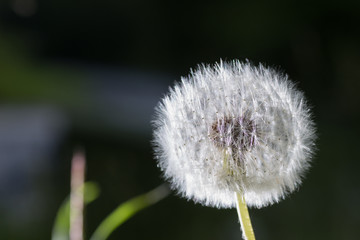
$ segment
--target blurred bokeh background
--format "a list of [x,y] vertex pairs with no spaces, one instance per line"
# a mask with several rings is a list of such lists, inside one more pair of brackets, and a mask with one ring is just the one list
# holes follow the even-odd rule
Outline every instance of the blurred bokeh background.
[[[70,162],[74,148],[81,146],[87,152],[87,180],[98,182],[101,189],[101,196],[86,208],[86,235],[90,235],[102,219],[121,202],[155,187],[164,182],[152,156],[150,123],[155,105],[171,85],[199,63],[212,63],[219,60],[248,59],[256,64],[262,62],[286,72],[304,92],[312,106],[319,133],[318,150],[311,169],[299,190],[280,203],[267,208],[250,210],[257,239],[357,239],[360,235],[359,133],[360,83],[360,1],[258,1],[240,0],[210,1],[76,0],[0,0],[0,239],[50,239],[52,226],[58,207],[70,191]],[[241,235],[235,210],[220,210],[203,207],[173,195],[141,212],[115,232],[109,239],[240,239]]]

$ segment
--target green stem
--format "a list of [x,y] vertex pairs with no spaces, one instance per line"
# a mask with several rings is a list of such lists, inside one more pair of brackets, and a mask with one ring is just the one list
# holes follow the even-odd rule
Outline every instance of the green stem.
[[168,195],[170,191],[169,190],[166,185],[161,185],[154,189],[149,192],[133,198],[124,203],[120,205],[107,217],[106,217],[95,231],[90,239],[91,240],[106,240],[110,235],[113,231],[139,211],[159,201]]
[[239,193],[236,193],[237,205],[237,210],[239,218],[241,225],[242,232],[243,234],[243,238],[246,240],[255,240],[255,237],[250,218],[247,206],[243,194]]

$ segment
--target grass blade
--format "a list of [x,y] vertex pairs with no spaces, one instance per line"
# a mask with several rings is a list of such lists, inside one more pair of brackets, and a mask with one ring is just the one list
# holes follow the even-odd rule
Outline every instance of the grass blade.
[[113,231],[139,211],[159,201],[165,197],[169,194],[169,190],[166,185],[162,185],[149,192],[139,196],[133,198],[120,205],[107,217],[103,221],[95,231],[90,240],[104,240],[108,238],[108,237]]
[[[59,209],[53,226],[52,235],[52,240],[69,240],[70,217],[70,202],[69,197],[67,197],[62,204]],[[86,182],[83,187],[84,187],[84,203],[85,205],[90,203],[96,199],[99,196],[100,190],[97,184],[93,182]]]

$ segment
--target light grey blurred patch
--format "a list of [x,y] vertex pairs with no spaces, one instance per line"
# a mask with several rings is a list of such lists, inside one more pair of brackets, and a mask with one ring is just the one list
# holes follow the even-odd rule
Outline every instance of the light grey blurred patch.
[[5,214],[10,220],[14,219],[18,225],[21,221],[25,222],[41,212],[41,198],[45,203],[46,199],[41,194],[34,180],[44,172],[49,170],[59,146],[68,128],[69,124],[64,114],[60,111],[50,106],[16,105],[0,105],[0,204],[1,212]]
[[107,68],[96,66],[91,67],[87,66],[85,70],[90,77],[87,83],[91,89],[96,106],[92,106],[92,111],[96,116],[87,119],[96,119],[96,123],[114,131],[134,133],[134,134],[141,135],[151,132],[151,121],[154,114],[154,108],[168,88],[169,82],[173,82],[174,78],[167,74],[143,71],[141,70],[121,68],[122,69]]

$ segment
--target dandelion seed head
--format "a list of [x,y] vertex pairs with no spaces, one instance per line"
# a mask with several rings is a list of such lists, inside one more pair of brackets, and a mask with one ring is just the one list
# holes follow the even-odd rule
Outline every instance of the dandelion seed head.
[[211,66],[201,65],[187,77],[183,77],[160,102],[156,109],[157,114],[154,123],[154,139],[155,153],[159,166],[170,183],[182,196],[204,205],[225,208],[235,207],[234,191],[243,193],[249,206],[262,207],[277,202],[296,189],[301,182],[303,176],[308,168],[313,151],[315,136],[314,124],[310,112],[303,95],[287,77],[261,65],[257,67],[236,60],[232,62],[221,62]]

